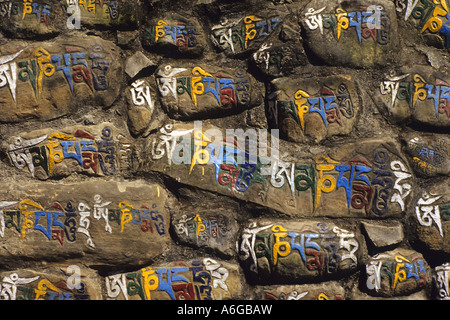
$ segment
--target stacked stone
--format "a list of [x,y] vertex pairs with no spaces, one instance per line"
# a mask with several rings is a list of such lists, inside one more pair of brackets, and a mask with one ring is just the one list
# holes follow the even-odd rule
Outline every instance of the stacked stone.
[[0,191],[0,299],[53,300],[192,300],[409,299],[450,299],[450,89],[447,56],[450,43],[450,1],[362,0],[200,0],[196,1],[160,0],[123,1],[119,0],[0,0],[0,116],[1,150],[0,173],[4,183]]

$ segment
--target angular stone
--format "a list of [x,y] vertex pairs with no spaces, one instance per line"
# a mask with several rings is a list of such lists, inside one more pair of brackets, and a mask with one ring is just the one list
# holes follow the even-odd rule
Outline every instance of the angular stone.
[[434,298],[440,300],[450,300],[450,290],[449,292],[450,284],[450,263],[445,263],[435,267],[433,277],[434,291],[435,295]]
[[156,65],[140,51],[138,51],[128,58],[125,64],[125,72],[132,78],[134,78],[139,72],[148,67]]
[[0,252],[3,265],[12,268],[20,266],[35,265],[47,261],[63,261],[69,263],[83,261],[83,264],[103,266],[141,265],[147,263],[164,251],[170,242],[169,229],[170,218],[165,206],[168,195],[163,188],[157,185],[141,181],[126,182],[100,181],[91,180],[87,182],[60,184],[54,183],[24,184],[26,185],[10,184],[2,189],[0,197],[1,246],[5,249]]
[[201,64],[186,63],[181,66],[169,64],[165,64],[158,68],[156,72],[156,79],[160,95],[160,99],[162,107],[171,118],[179,120],[191,120],[207,118],[222,117],[233,114],[240,113],[249,108],[257,106],[263,102],[262,98],[263,90],[262,84],[258,83],[251,75],[247,73],[241,68],[233,69]]
[[8,155],[12,166],[27,173],[32,177],[43,180],[68,176],[76,172],[92,176],[110,176],[125,172],[129,169],[131,158],[131,140],[126,130],[117,128],[109,123],[104,123],[94,126],[79,126],[69,127],[62,130],[48,129],[39,130],[21,134],[11,138],[2,144],[2,148]]
[[110,107],[120,93],[122,76],[122,67],[119,58],[119,50],[113,43],[94,36],[77,36],[75,37],[62,37],[50,42],[36,42],[29,44],[19,41],[12,41],[2,46],[0,62],[6,70],[6,81],[2,82],[0,89],[0,107],[2,111],[0,115],[0,122],[14,122],[25,121],[29,119],[49,120],[77,112],[79,108],[93,103],[97,106]]
[[40,0],[35,0],[31,3],[25,3],[24,1],[6,0],[0,3],[0,16],[2,16],[0,23],[0,29],[9,36],[16,38],[24,38],[28,39],[38,37],[48,37],[58,35],[60,31],[66,29],[65,12],[59,3]]
[[263,10],[247,12],[240,12],[220,17],[220,21],[212,22],[212,26],[210,32],[214,44],[219,50],[224,52],[228,56],[235,57],[248,55],[253,52],[257,51],[268,39],[271,34],[279,31],[282,21],[289,13],[286,8],[274,7]]
[[423,289],[431,283],[431,268],[423,257],[421,253],[411,250],[400,248],[395,250],[381,253],[372,257],[366,266],[366,270],[367,276],[366,285],[370,295],[391,297],[392,296],[401,296],[408,295]]
[[[213,212],[207,211],[196,211],[191,213],[189,209],[183,207],[183,212],[173,215],[171,221],[171,225],[177,239],[181,243],[190,245],[196,248],[206,248],[228,257],[234,256],[235,252],[235,241],[239,228],[236,219],[236,213],[225,210],[221,210]],[[184,212],[190,212],[187,214]]]
[[401,223],[389,222],[389,226],[367,222],[363,221],[362,224],[368,236],[371,241],[377,248],[381,248],[398,244],[402,242],[404,238],[403,227]]
[[[332,148],[311,149],[306,155],[286,160],[280,160],[278,151],[288,146],[284,144],[277,145],[277,139],[260,130],[221,130],[216,127],[204,125],[199,121],[192,124],[172,123],[162,127],[158,133],[136,143],[137,154],[134,172],[159,172],[171,177],[181,183],[268,207],[294,217],[368,217],[372,218],[403,217],[402,212],[406,211],[412,197],[414,178],[405,160],[398,156],[401,152],[397,140],[387,138],[362,139],[352,143],[335,144]],[[246,138],[253,142],[244,149]],[[244,158],[246,149],[249,156]]]
[[328,77],[314,78],[302,78],[298,77],[278,78],[272,81],[267,96],[267,110],[268,118],[273,128],[279,128],[281,138],[296,142],[319,142],[327,138],[337,135],[348,135],[352,130],[358,117],[359,109],[359,98],[356,87],[351,75],[337,75]]
[[293,285],[263,286],[262,288],[258,287],[256,289],[255,300],[343,300],[345,297],[345,290],[338,282],[332,281],[327,281],[319,284]]
[[44,269],[39,268],[27,269],[19,269],[12,271],[6,271],[0,273],[1,284],[3,289],[1,295],[2,300],[100,300],[103,298],[101,292],[101,278],[92,270],[79,265],[56,266],[48,266]]
[[105,278],[106,289],[104,294],[107,300],[220,300],[237,299],[242,293],[243,286],[241,280],[241,275],[238,265],[206,257],[202,257],[195,260],[170,262],[155,266],[149,266],[132,272],[112,275]]
[[306,282],[322,282],[331,278],[339,278],[357,271],[358,267],[365,262],[366,250],[364,238],[358,230],[350,225],[343,226],[335,222],[316,220],[291,220],[282,221],[251,221],[242,232],[237,244],[239,259],[245,271],[249,282],[257,284],[298,284]]
[[167,13],[163,16],[149,20],[143,28],[142,45],[146,48],[166,56],[179,57],[198,57],[202,55],[206,45],[206,36],[201,25],[198,20],[192,17],[186,17],[176,13]]
[[411,210],[411,217],[415,227],[416,240],[421,243],[430,250],[439,252],[443,254],[450,254],[450,177],[439,182],[424,188],[418,193],[413,202],[415,205]]
[[450,97],[447,96],[450,91],[450,74],[444,69],[437,70],[427,66],[417,65],[413,67],[399,67],[384,75],[383,79],[373,92],[373,97],[380,111],[388,121],[396,124],[411,121],[428,125],[433,127],[450,128]]
[[408,155],[408,159],[412,168],[416,174],[421,177],[435,177],[441,175],[450,175],[450,139],[447,135],[431,134],[423,134],[412,133],[403,135],[402,139],[404,143],[406,152]]
[[304,38],[305,44],[313,54],[326,64],[360,68],[370,68],[384,66],[395,60],[395,54],[398,50],[399,41],[396,10],[392,1],[384,0],[375,1],[371,0],[350,1],[346,0],[312,0],[299,12],[300,22],[305,32]]

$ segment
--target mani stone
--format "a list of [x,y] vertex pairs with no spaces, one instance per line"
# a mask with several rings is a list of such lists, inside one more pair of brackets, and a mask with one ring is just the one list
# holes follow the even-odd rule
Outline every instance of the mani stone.
[[319,142],[327,138],[338,135],[348,135],[352,130],[358,117],[359,107],[359,98],[355,83],[350,75],[338,75],[318,78],[277,78],[271,82],[266,104],[268,119],[274,128],[280,129],[280,137],[294,142]]
[[428,66],[422,66],[418,65],[413,68],[409,67],[400,67],[385,74],[379,84],[374,86],[373,94],[374,100],[383,116],[390,122],[396,124],[412,122],[446,130],[450,127],[450,77],[449,73],[442,69],[437,70]]
[[[162,127],[157,133],[137,142],[134,172],[159,172],[176,180],[180,183],[261,205],[278,211],[293,217],[330,217],[334,218],[353,217],[383,218],[392,217],[402,217],[412,198],[414,177],[405,160],[397,156],[401,153],[399,144],[396,140],[384,137],[359,140],[353,143],[339,144],[293,160],[280,159],[274,150],[280,146],[268,146],[262,138],[257,139],[259,133],[255,129],[253,139],[251,133],[242,130],[229,133],[211,125],[203,126],[199,120],[193,124],[177,123],[170,123]],[[243,159],[246,137],[250,137],[255,143],[253,152],[247,149],[252,156],[252,161]],[[276,141],[272,136],[268,135],[267,141]],[[241,154],[241,160],[236,155],[231,154]]]
[[421,134],[411,133],[409,134],[405,134],[402,138],[408,159],[412,168],[417,175],[424,178],[431,177],[436,177],[442,175],[450,176],[450,139],[448,135],[432,134]]
[[30,177],[42,180],[53,179],[70,176],[75,173],[81,173],[91,176],[112,176],[127,172],[130,166],[132,145],[131,140],[125,129],[120,129],[107,122],[92,126],[78,126],[68,127],[61,130],[55,129],[43,129],[21,134],[12,137],[2,144],[2,148],[8,155],[12,166],[21,171],[27,173]]
[[361,222],[368,236],[371,241],[377,248],[381,248],[399,244],[403,241],[404,235],[402,225],[401,223],[391,222],[389,226],[377,224],[366,222]]
[[286,8],[280,7],[272,7],[264,10],[256,11],[235,13],[231,15],[226,14],[220,17],[220,21],[213,21],[210,31],[212,40],[216,48],[230,57],[240,57],[247,56],[263,47],[265,43],[268,44],[269,38],[272,34],[279,34],[283,21],[289,12]]
[[430,285],[432,280],[431,275],[431,269],[427,262],[423,257],[421,253],[407,249],[400,248],[395,250],[381,253],[371,257],[366,266],[366,273],[367,279],[365,284],[369,294],[375,296],[389,297],[398,296],[405,296],[421,290]]
[[281,77],[293,74],[296,67],[303,66],[308,63],[301,36],[300,26],[299,26],[295,15],[292,14],[285,17],[275,32],[272,32],[265,42],[253,54],[251,60],[262,73],[263,74],[269,77]]
[[183,208],[183,212],[172,216],[171,223],[172,228],[176,237],[181,243],[189,245],[195,248],[205,248],[218,253],[227,257],[235,256],[235,241],[239,228],[235,217],[237,213],[224,210],[206,211]]
[[134,78],[139,72],[148,67],[153,66],[155,64],[140,51],[136,51],[133,55],[128,58],[125,64],[125,71],[128,76],[130,76],[130,78]]
[[137,78],[127,89],[125,93],[128,105],[127,112],[128,119],[127,123],[131,134],[134,136],[147,136],[151,131],[156,130],[167,120],[167,116],[161,108],[159,100],[154,77],[149,77]]
[[450,300],[450,290],[449,292],[450,284],[450,263],[447,262],[434,268],[433,280],[434,290],[434,297],[439,300]]
[[61,184],[44,182],[38,184],[30,183],[22,185],[10,184],[1,191],[0,242],[3,249],[0,253],[2,265],[11,268],[50,261],[73,263],[81,261],[87,265],[92,264],[105,267],[138,266],[146,264],[164,251],[170,243],[169,229],[170,217],[166,208],[167,194],[163,187],[143,181],[118,182],[114,181],[101,181],[92,179],[87,182]]
[[99,300],[103,299],[101,291],[101,278],[96,272],[81,265],[74,264],[72,265],[52,265],[45,267],[45,269],[38,268],[28,269],[17,269],[10,271],[4,271],[0,273],[1,284],[3,288],[1,295],[2,300]]
[[357,228],[350,226],[341,226],[333,222],[317,220],[301,220],[273,221],[266,220],[262,221],[250,221],[247,227],[243,229],[237,244],[238,256],[250,284],[299,284],[307,282],[315,282],[344,277],[357,271],[358,267],[365,263],[366,249],[364,238]]
[[113,43],[94,36],[84,36],[59,37],[52,41],[36,42],[29,44],[19,41],[13,41],[1,46],[0,64],[5,70],[5,76],[0,88],[0,122],[21,122],[33,119],[44,121],[75,113],[93,103],[97,107],[110,107],[121,92],[122,68],[119,58],[119,49]]
[[156,80],[160,96],[161,107],[172,118],[178,120],[195,120],[207,118],[222,117],[239,113],[263,103],[263,86],[256,79],[241,68],[224,68],[201,63],[197,64],[187,63],[182,65],[166,63],[160,66],[156,71]]
[[277,285],[258,287],[256,289],[255,300],[343,300],[345,297],[345,290],[337,281],[328,281],[317,284],[295,285]]
[[[138,21],[139,7],[137,2],[130,2],[122,0],[104,0],[89,4],[86,2],[75,5],[70,5],[70,1],[61,5],[68,14],[63,18],[69,29],[79,29],[85,26],[89,28],[110,29],[124,29],[137,28]],[[73,4],[78,1],[72,1]]]
[[394,59],[398,48],[399,40],[396,9],[392,1],[384,0],[375,1],[371,0],[352,1],[344,0],[312,0],[299,13],[300,22],[303,29],[305,46],[320,60],[327,64],[332,65],[360,68],[371,68],[384,66]]
[[36,0],[32,3],[26,3],[22,1],[8,1],[0,2],[0,15],[2,16],[0,22],[0,28],[8,37],[17,38],[32,39],[38,37],[49,37],[58,35],[62,30],[66,29],[66,14],[61,5],[57,2],[49,3],[49,1],[40,0]]
[[411,210],[411,220],[415,223],[413,224],[416,241],[423,245],[427,249],[444,256],[450,255],[450,178],[444,178],[440,181],[437,181],[432,185],[419,189],[414,200],[415,205]]
[[206,35],[200,23],[195,18],[189,17],[185,17],[176,13],[166,13],[165,15],[148,21],[143,27],[142,38],[142,43],[145,48],[168,57],[198,57],[202,55],[206,45]]
[[106,300],[221,300],[238,299],[243,293],[242,275],[238,265],[231,263],[206,257],[202,257],[188,261],[175,261],[162,264],[148,266],[135,271],[119,274],[115,274],[105,277],[105,285],[106,289],[104,295]]

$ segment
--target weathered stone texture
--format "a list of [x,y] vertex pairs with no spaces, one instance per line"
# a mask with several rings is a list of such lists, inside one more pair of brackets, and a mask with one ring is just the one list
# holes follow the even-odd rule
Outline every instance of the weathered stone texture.
[[132,182],[92,181],[80,183],[63,185],[54,183],[43,184],[17,185],[2,191],[1,200],[1,219],[2,265],[19,267],[34,258],[40,261],[64,261],[69,258],[75,263],[80,259],[87,263],[110,266],[137,264],[145,263],[162,252],[168,244],[170,219],[166,207],[167,194],[161,186],[149,185],[138,181]]
[[318,142],[335,135],[345,135],[351,132],[358,117],[359,108],[359,98],[355,84],[350,75],[339,75],[320,78],[278,78],[272,81],[268,94],[267,112],[274,128],[279,128],[281,137],[294,142],[304,142],[309,141]]
[[[293,216],[309,217],[313,216],[350,217],[382,217],[400,215],[411,198],[413,176],[405,161],[397,156],[400,146],[394,140],[380,139],[369,139],[361,143],[348,143],[344,146],[339,145],[314,155],[309,159],[297,159],[291,162],[272,159],[266,156],[271,152],[250,161],[238,163],[238,156],[232,161],[224,156],[227,150],[234,150],[242,155],[245,151],[238,145],[244,140],[237,140],[237,147],[224,143],[224,139],[243,139],[242,134],[228,135],[217,128],[206,127],[200,132],[196,126],[180,124],[169,124],[162,128],[158,136],[148,140],[139,148],[141,161],[138,171],[158,171],[179,181],[193,186],[246,200],[272,208]],[[361,181],[352,187],[348,179]],[[201,153],[204,157],[198,158]]]
[[423,188],[421,192],[415,198],[414,205],[411,209],[411,214],[415,227],[415,233],[418,241],[422,243],[431,250],[439,252],[445,255],[450,253],[450,245],[449,241],[450,233],[450,189],[449,178],[440,183]]
[[447,98],[447,94],[450,90],[450,85],[447,83],[449,76],[446,71],[441,69],[437,70],[428,66],[421,66],[417,65],[413,67],[405,67],[392,69],[389,73],[384,75],[383,78],[374,94],[374,98],[380,110],[387,119],[389,121],[396,123],[408,121],[419,122],[430,126],[448,128],[450,124],[450,106]]
[[357,1],[337,0],[339,1],[314,0],[307,3],[299,14],[299,20],[305,32],[305,45],[320,59],[327,64],[367,68],[384,66],[398,51],[399,38],[395,6],[391,1],[383,0],[374,1],[370,0]]
[[240,282],[239,266],[207,257],[203,257],[198,259],[186,262],[182,261],[170,262],[161,266],[145,267],[134,272],[111,275],[105,278],[105,297],[109,300],[212,300],[225,300],[235,298],[242,294],[242,286]]
[[76,172],[94,176],[113,176],[128,170],[130,159],[129,151],[131,141],[127,133],[113,126],[109,123],[105,123],[95,126],[77,126],[57,130],[47,129],[24,133],[11,138],[3,144],[3,151],[8,154],[12,166],[26,173],[31,177],[43,180],[68,176]]
[[35,42],[30,45],[24,42],[11,41],[1,47],[2,81],[0,87],[0,106],[2,110],[0,117],[0,122],[17,122],[32,119],[48,120],[75,113],[78,109],[90,103],[107,107],[111,106],[121,92],[122,64],[118,58],[119,50],[115,44],[97,37],[84,35],[67,38],[61,37],[54,41]]
[[431,269],[426,261],[420,253],[411,250],[399,249],[398,250],[385,252],[372,257],[366,266],[367,278],[366,285],[369,290],[369,294],[373,295],[388,296],[401,296],[410,294],[416,291],[421,290],[431,282]]
[[252,221],[243,231],[238,242],[239,255],[250,281],[263,284],[274,284],[301,283],[305,281],[320,281],[357,271],[358,266],[365,260],[365,243],[361,234],[357,232],[350,226],[341,227],[333,223],[312,220],[306,221],[295,221],[291,220],[286,222],[278,221]]
[[267,300],[325,300],[407,300],[448,299],[450,248],[450,90],[449,63],[450,33],[450,0],[410,0],[138,0],[0,0],[0,277],[0,299],[89,300]]
[[240,113],[249,108],[257,106],[263,102],[262,96],[263,88],[255,79],[242,68],[233,69],[201,64],[194,65],[191,63],[185,65],[173,64],[168,63],[160,66],[156,72],[156,78],[162,107],[170,117],[179,120],[190,120],[201,119]]
[[2,300],[100,300],[103,298],[101,294],[101,277],[96,274],[92,269],[82,268],[76,265],[65,265],[67,266],[52,267],[44,269],[19,269],[0,273],[2,289],[0,296]]

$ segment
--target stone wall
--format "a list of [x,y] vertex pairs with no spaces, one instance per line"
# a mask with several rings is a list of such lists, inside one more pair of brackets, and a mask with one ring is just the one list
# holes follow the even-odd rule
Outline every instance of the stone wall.
[[179,300],[419,299],[450,299],[450,80],[448,56],[450,43],[450,1],[384,0],[132,0],[0,0],[0,175],[3,182],[0,191],[0,299]]

